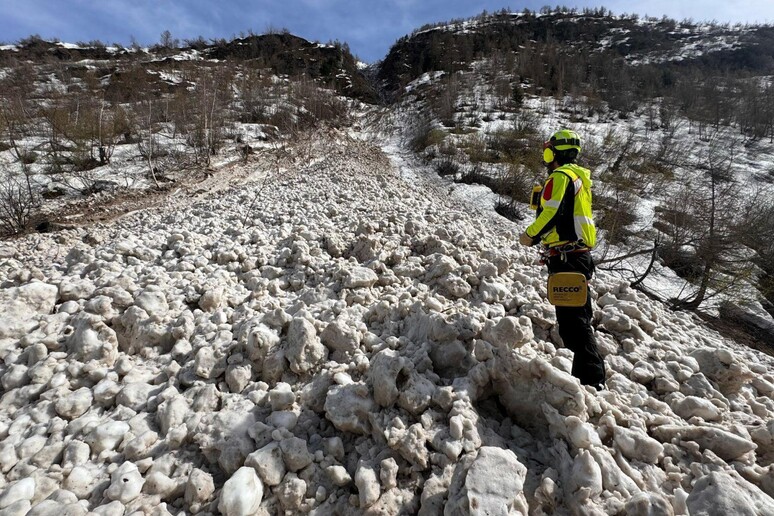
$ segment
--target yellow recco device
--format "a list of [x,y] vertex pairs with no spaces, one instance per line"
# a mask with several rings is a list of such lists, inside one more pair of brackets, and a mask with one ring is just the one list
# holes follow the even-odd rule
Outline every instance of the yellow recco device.
[[533,186],[532,192],[530,198],[530,206],[529,206],[531,210],[537,210],[539,206],[540,201],[540,197],[542,190],[542,185],[537,184]]
[[580,307],[585,305],[587,296],[587,282],[586,278],[582,273],[574,272],[560,272],[549,275],[548,282],[548,298],[550,303],[555,306],[570,307]]

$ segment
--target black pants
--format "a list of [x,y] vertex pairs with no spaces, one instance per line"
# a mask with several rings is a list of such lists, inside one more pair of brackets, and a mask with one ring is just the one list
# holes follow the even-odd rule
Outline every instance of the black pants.
[[[590,295],[588,293],[585,306],[579,307],[555,307],[558,325],[559,333],[566,347],[575,353],[572,368],[572,375],[578,378],[582,384],[596,386],[605,383],[605,364],[597,349],[596,339],[593,332],[592,323],[593,314]],[[566,262],[560,255],[549,258],[548,265],[548,273],[565,272],[581,272],[589,281],[594,273],[594,263],[590,252],[582,253],[566,253]]]

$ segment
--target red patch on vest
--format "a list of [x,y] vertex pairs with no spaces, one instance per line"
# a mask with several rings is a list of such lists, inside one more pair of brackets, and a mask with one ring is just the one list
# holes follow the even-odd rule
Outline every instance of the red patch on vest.
[[547,201],[551,199],[552,195],[553,183],[553,178],[551,178],[546,184],[543,191],[543,199]]

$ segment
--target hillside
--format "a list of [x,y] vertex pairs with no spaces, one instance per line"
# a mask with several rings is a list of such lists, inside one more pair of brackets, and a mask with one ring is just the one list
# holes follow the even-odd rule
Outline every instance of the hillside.
[[[397,42],[382,62],[364,71],[343,44],[319,45],[285,33],[146,49],[52,43],[34,38],[0,49],[0,198],[19,211],[0,214],[1,230],[15,235],[0,241],[0,508],[1,514],[453,514],[766,515],[774,513],[774,357],[770,335],[774,229],[771,182],[774,161],[774,115],[765,107],[772,73],[767,27],[729,27],[611,16],[603,11],[495,14],[423,28]],[[595,205],[601,239],[592,291],[596,337],[608,371],[605,390],[584,387],[570,374],[573,355],[561,342],[537,249],[519,246],[518,237],[533,215],[524,204],[533,182],[542,178],[541,143],[563,125],[583,134],[582,162],[593,170]]]
[[38,76],[53,73],[84,78],[90,75],[100,80],[108,90],[122,90],[121,76],[139,67],[150,73],[149,79],[157,89],[166,86],[187,86],[184,82],[150,78],[159,71],[174,72],[184,71],[186,62],[203,62],[215,67],[219,61],[228,61],[232,68],[242,66],[257,70],[268,70],[277,75],[296,77],[304,76],[327,84],[343,95],[372,102],[377,98],[374,90],[364,79],[353,56],[346,47],[340,44],[325,45],[311,42],[288,33],[283,32],[212,41],[196,40],[184,46],[165,46],[158,44],[150,48],[79,44],[68,44],[47,41],[32,36],[18,44],[0,47],[0,64],[16,66],[23,63],[35,64]]
[[[599,225],[604,231],[605,260],[658,248],[659,262],[687,282],[660,274],[650,278],[650,293],[678,307],[752,302],[769,321],[773,308],[774,249],[768,244],[774,225],[770,169],[773,160],[774,112],[767,107],[773,92],[769,79],[774,51],[769,43],[769,27],[731,27],[612,16],[594,12],[497,14],[421,29],[397,42],[383,62],[378,75],[391,92],[404,137],[439,173],[457,182],[485,184],[499,194],[498,212],[516,220],[528,217],[523,204],[542,167],[537,148],[558,127],[572,127],[586,138],[582,161],[594,171]],[[628,271],[624,276],[640,284],[649,264],[645,256],[609,266]],[[756,52],[754,60],[743,56]],[[752,224],[760,234],[748,231]]]

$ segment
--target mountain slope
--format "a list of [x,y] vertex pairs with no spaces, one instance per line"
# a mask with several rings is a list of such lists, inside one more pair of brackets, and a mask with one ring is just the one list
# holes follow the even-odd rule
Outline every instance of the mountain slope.
[[580,13],[573,11],[553,11],[483,14],[477,18],[424,27],[398,40],[379,64],[377,77],[394,98],[400,98],[402,88],[425,73],[439,71],[450,73],[467,70],[481,60],[499,59],[497,64],[506,75],[515,70],[517,75],[511,81],[523,83],[531,92],[543,95],[581,94],[603,99],[625,114],[633,108],[631,100],[623,101],[618,97],[629,94],[640,100],[672,94],[681,82],[703,83],[720,79],[768,76],[774,72],[774,26],[734,26],[662,19],[614,16],[603,9],[587,9]]
[[[321,45],[287,33],[277,33],[208,42],[202,41],[194,46],[182,47],[165,47],[158,45],[146,49],[67,44],[46,41],[36,37],[29,38],[16,45],[0,47],[0,65],[15,66],[20,63],[28,63],[38,67],[41,75],[51,72],[62,75],[70,73],[80,76],[94,69],[106,88],[116,87],[112,83],[123,73],[141,64],[144,69],[173,71],[182,68],[184,62],[203,62],[212,67],[219,61],[226,61],[233,66],[242,66],[253,69],[269,70],[276,75],[299,77],[305,76],[331,86],[340,94],[374,103],[378,95],[363,75],[346,45]],[[163,85],[163,81],[153,81]]]

